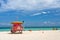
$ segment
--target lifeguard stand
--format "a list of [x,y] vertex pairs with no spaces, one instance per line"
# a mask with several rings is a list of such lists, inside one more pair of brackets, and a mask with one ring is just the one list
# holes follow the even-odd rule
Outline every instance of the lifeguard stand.
[[24,23],[20,22],[12,22],[13,25],[11,31],[12,33],[16,33],[18,31],[20,33],[22,33],[23,28],[22,25]]

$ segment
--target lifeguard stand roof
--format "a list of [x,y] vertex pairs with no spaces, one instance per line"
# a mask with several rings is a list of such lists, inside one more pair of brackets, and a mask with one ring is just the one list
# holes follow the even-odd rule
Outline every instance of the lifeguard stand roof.
[[12,24],[23,24],[23,22],[22,22],[15,21],[15,22],[10,23]]

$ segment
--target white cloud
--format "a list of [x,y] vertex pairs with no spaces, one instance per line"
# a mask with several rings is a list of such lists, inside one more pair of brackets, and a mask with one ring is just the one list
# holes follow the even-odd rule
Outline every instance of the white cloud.
[[42,12],[43,14],[47,14],[47,12]]
[[0,23],[0,25],[12,25],[9,23]]
[[5,3],[1,0],[0,1],[1,5],[2,5],[0,9],[1,11],[1,9],[6,10],[39,10],[47,8],[55,8],[60,7],[60,3],[59,0],[8,0],[7,3],[8,4],[3,4]]
[[42,23],[47,24],[55,25],[57,23],[49,21],[45,21]]
[[42,13],[35,13],[30,16],[35,16],[43,14],[47,14],[48,13],[43,11]]
[[45,21],[46,22],[42,22],[45,24],[49,23]]
[[36,14],[32,14],[31,16],[41,15],[41,13],[34,13]]

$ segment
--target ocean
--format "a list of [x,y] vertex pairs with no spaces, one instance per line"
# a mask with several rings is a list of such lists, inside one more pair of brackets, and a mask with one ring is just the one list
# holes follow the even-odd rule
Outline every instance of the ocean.
[[[53,28],[56,28],[56,27],[24,27],[24,31],[33,30],[34,31],[45,30],[53,30]],[[11,29],[11,27],[0,27],[0,31],[10,31]],[[57,30],[60,30],[60,27],[57,27],[57,28]]]

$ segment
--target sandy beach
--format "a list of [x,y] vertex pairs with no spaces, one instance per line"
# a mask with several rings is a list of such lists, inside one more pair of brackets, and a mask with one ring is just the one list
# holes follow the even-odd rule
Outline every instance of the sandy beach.
[[60,30],[47,30],[43,31],[31,31],[33,32],[27,31],[23,31],[23,34],[12,34],[8,31],[0,32],[0,40],[60,40]]

